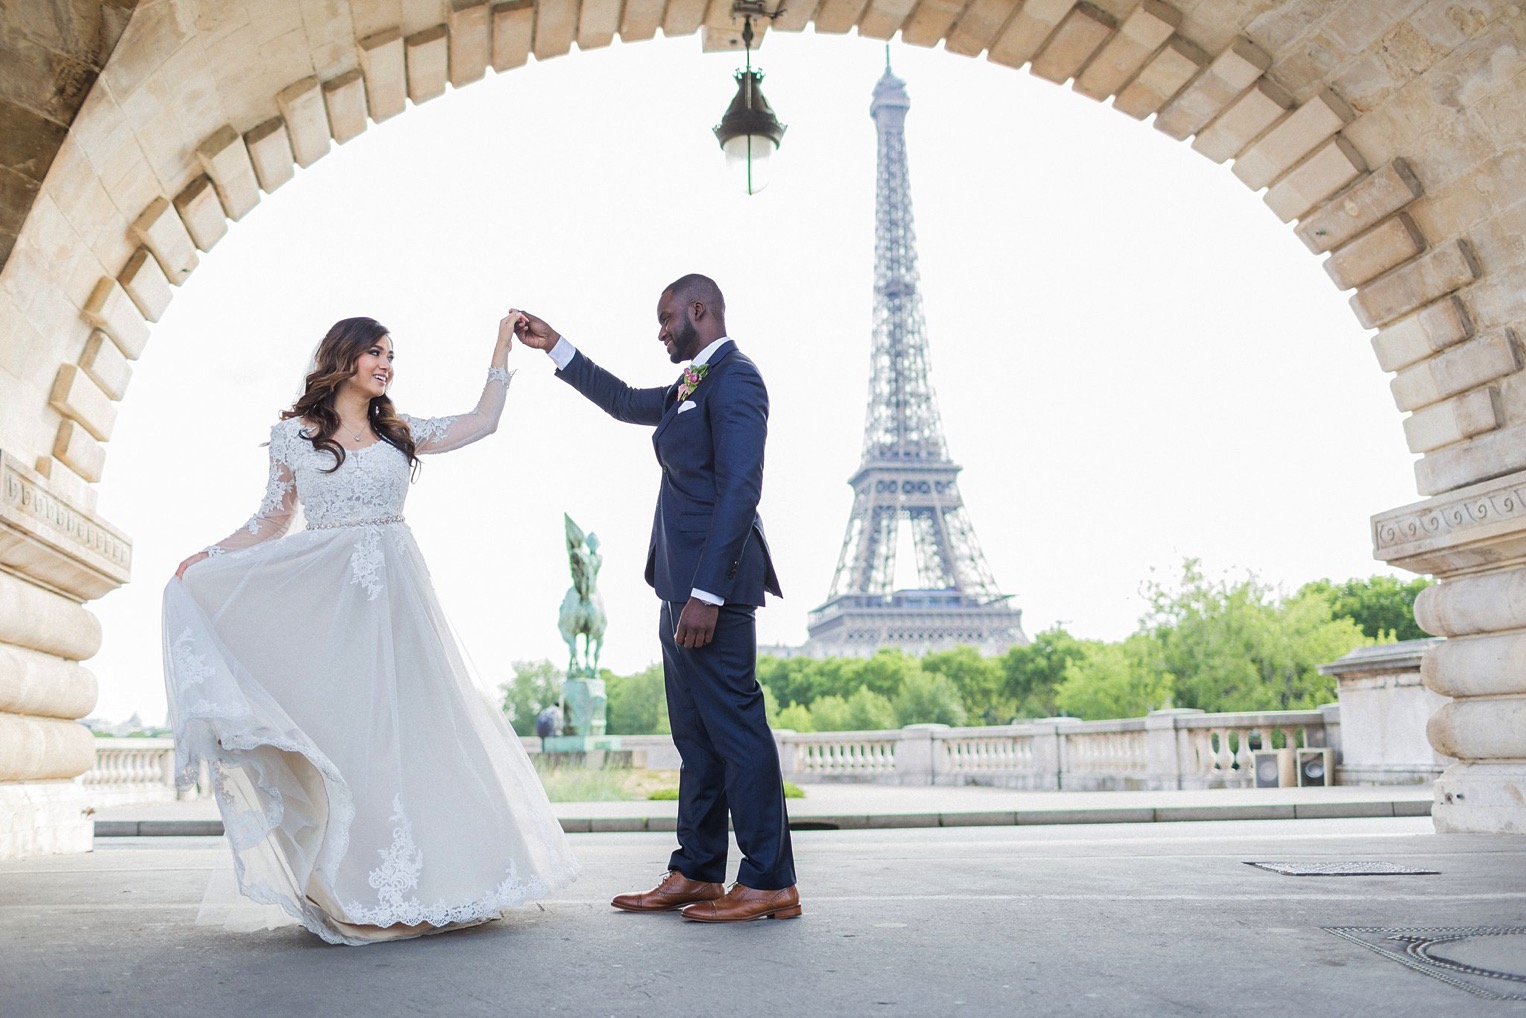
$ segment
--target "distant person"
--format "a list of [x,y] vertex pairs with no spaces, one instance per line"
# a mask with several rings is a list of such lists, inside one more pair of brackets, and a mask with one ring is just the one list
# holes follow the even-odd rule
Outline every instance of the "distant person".
[[[633,913],[681,910],[685,919],[714,923],[801,915],[777,748],[766,720],[764,697],[756,678],[755,612],[767,593],[781,594],[757,510],[762,484],[769,398],[758,370],[727,336],[724,299],[713,279],[691,273],[664,289],[657,304],[658,337],[673,364],[689,362],[679,379],[669,385],[634,389],[592,362],[540,318],[522,312],[515,330],[525,345],[546,351],[557,364],[557,375],[617,420],[651,427],[662,479],[645,572],[661,601],[659,630],[671,731],[681,759],[676,849],[663,880],[651,891],[615,896],[613,906]],[[728,812],[742,856],[735,883],[727,890]]]
[[[483,392],[475,410],[453,417],[417,418],[397,413],[387,392],[394,375],[394,348],[386,327],[366,317],[335,323],[317,348],[302,394],[271,430],[269,479],[263,503],[244,527],[181,563],[164,594],[165,672],[180,784],[193,784],[203,761],[210,766],[243,895],[278,907],[327,942],[354,944],[411,937],[480,923],[571,882],[578,866],[520,741],[474,685],[402,512],[417,455],[455,450],[495,431],[511,381],[506,363],[518,314],[511,311],[501,324]],[[300,504],[307,529],[286,536]]]
[[551,705],[539,712],[536,718],[535,725],[536,735],[541,738],[558,737],[562,735],[564,730],[563,714],[557,705]]

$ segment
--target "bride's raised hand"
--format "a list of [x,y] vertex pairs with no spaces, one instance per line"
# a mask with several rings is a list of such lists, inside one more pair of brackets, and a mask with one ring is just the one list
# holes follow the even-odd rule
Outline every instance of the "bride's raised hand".
[[180,563],[176,570],[175,575],[175,579],[182,579],[187,569],[205,559],[209,557],[207,552],[203,551],[192,555]]
[[522,313],[514,309],[510,309],[507,315],[500,320],[497,341],[497,352],[506,355],[511,348],[512,344]]

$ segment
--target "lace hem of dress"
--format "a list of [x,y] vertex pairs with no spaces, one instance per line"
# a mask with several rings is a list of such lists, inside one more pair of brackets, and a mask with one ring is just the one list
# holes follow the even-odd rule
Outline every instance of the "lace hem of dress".
[[[437,928],[453,924],[470,923],[498,917],[507,909],[548,894],[557,888],[541,877],[519,879],[517,863],[511,860],[502,881],[488,895],[473,901],[451,905],[442,900],[428,906],[415,897],[404,899],[404,892],[416,888],[424,865],[423,853],[415,844],[411,826],[399,796],[394,797],[391,820],[394,824],[392,844],[378,851],[383,864],[369,873],[368,883],[378,891],[378,905],[372,908],[354,900],[344,903],[347,923],[380,927],[398,925],[415,926],[426,923]],[[578,867],[574,861],[565,877],[565,883],[575,878]]]
[[506,910],[546,896],[558,888],[538,877],[523,881],[516,879],[515,867],[511,866],[505,879],[488,895],[478,900],[453,906],[440,902],[426,906],[416,900],[399,903],[396,907],[380,906],[374,909],[362,907],[355,903],[346,903],[347,921],[354,924],[383,928],[395,925],[417,926],[426,923],[437,928],[449,925],[482,921],[500,917]]
[[[224,821],[226,837],[235,848],[251,846],[279,827],[286,811],[280,790],[258,780],[259,766],[246,766],[239,754],[266,747],[304,757],[322,776],[329,809],[325,841],[315,865],[315,873],[331,872],[347,852],[355,811],[350,795],[330,763],[314,756],[314,748],[302,741],[255,731],[221,732],[215,740],[216,750],[189,754],[176,777],[177,788],[194,787],[202,762],[212,767],[237,767],[243,770],[263,798],[261,810],[242,809],[229,792],[221,773],[212,786]],[[241,852],[232,853],[237,884],[242,895],[260,904],[275,906],[327,943],[356,945],[368,942],[345,936],[332,925],[331,918],[304,897],[299,901],[279,889],[249,878]]]
[[[440,927],[495,919],[508,909],[545,896],[573,882],[582,869],[575,858],[550,880],[539,877],[520,879],[512,861],[499,885],[481,899],[452,905],[441,901],[429,904],[403,898],[404,891],[416,885],[423,857],[413,846],[412,833],[398,797],[394,801],[393,846],[380,852],[383,862],[369,880],[379,890],[377,907],[346,902],[344,917],[330,915],[304,895],[295,900],[289,892],[249,878],[242,853],[233,851],[235,875],[241,894],[260,904],[274,906],[327,943],[359,947],[376,941],[348,934],[336,923],[381,928],[400,924]],[[280,789],[261,781],[260,766],[244,757],[252,750],[268,748],[302,756],[321,774],[329,805],[324,843],[314,867],[314,874],[331,873],[347,852],[356,811],[347,788],[326,758],[307,742],[267,731],[219,726],[214,738],[186,738],[187,751],[176,776],[178,788],[195,787],[203,761],[213,768],[240,768],[259,794],[261,809],[244,809],[231,795],[221,774],[212,784],[231,845],[247,849],[280,827],[286,807]],[[235,720],[253,716],[240,705],[214,705],[202,701],[189,708],[180,726],[192,720]]]
[[[213,784],[230,841],[236,845],[250,845],[277,828],[284,817],[284,801],[280,789],[258,780],[259,767],[247,765],[239,754],[266,747],[303,757],[321,774],[328,801],[328,825],[333,832],[319,855],[318,868],[332,867],[348,851],[349,833],[355,814],[353,803],[342,781],[327,761],[315,758],[313,747],[301,741],[270,734],[251,731],[227,731],[217,735],[214,750],[200,752],[188,751],[176,775],[176,787],[183,790],[195,787],[199,779],[201,765],[242,768],[269,805],[257,812],[240,808],[229,796],[222,776],[215,778]],[[210,705],[202,701],[187,710],[188,720],[236,720],[252,716],[247,708],[231,705]]]

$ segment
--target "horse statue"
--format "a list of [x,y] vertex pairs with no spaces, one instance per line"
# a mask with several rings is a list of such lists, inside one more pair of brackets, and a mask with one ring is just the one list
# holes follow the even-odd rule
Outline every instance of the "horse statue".
[[597,592],[596,579],[602,563],[597,535],[590,533],[586,534],[568,515],[564,514],[566,541],[573,584],[564,597],[560,610],[558,629],[569,650],[568,678],[595,678],[598,674],[598,663],[607,622],[601,595]]

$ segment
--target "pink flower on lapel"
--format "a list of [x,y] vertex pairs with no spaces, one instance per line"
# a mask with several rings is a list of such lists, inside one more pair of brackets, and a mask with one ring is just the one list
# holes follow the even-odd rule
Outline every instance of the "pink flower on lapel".
[[694,365],[690,364],[685,370],[677,392],[677,400],[681,403],[689,398],[708,373],[709,364]]

